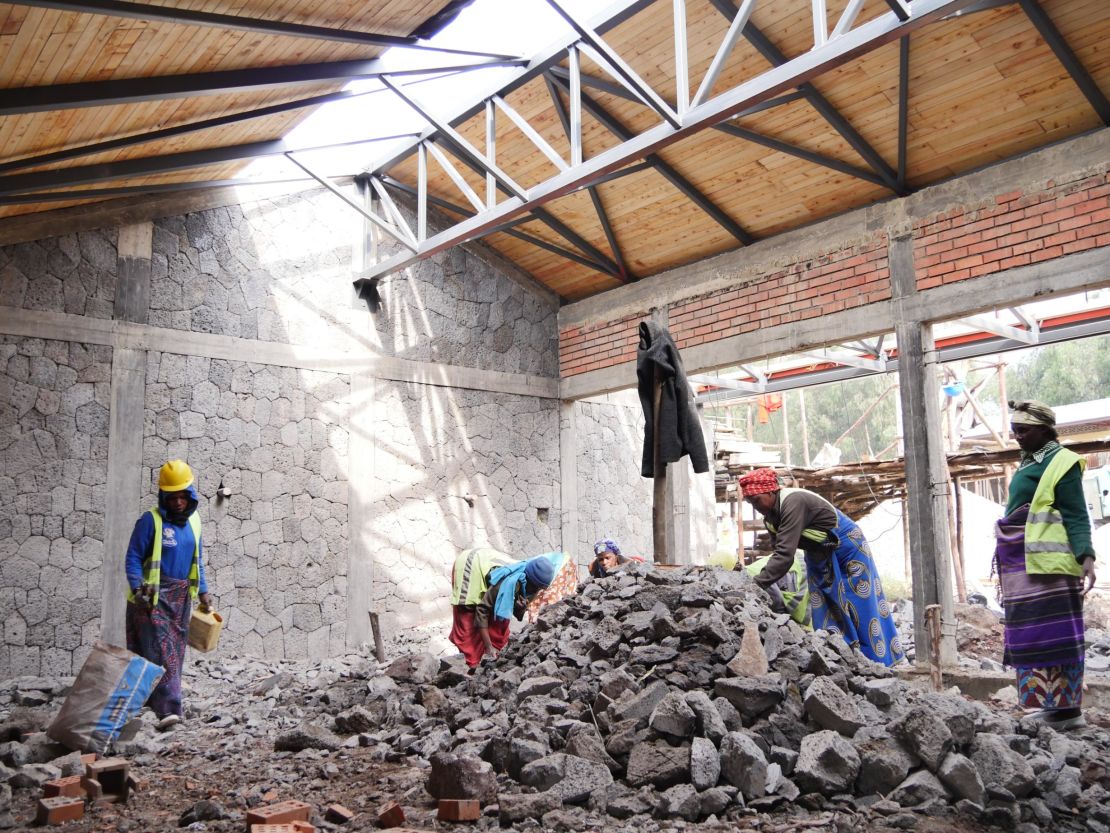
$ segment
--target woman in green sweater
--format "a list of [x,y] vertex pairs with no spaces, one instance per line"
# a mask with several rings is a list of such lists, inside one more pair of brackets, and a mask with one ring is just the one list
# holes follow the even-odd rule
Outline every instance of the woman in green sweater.
[[1082,482],[1085,460],[1058,443],[1055,414],[1050,407],[1035,401],[1012,402],[1012,431],[1022,451],[1019,468],[1010,482],[1006,515],[998,523],[995,565],[999,575],[1005,618],[1004,663],[1016,669],[1020,706],[1037,710],[1033,716],[1058,730],[1085,726],[1081,708],[1084,662],[1083,598],[1095,584],[1095,558]]

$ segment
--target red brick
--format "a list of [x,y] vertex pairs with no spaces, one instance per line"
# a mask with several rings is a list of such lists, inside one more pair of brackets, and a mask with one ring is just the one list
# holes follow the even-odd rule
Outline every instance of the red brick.
[[333,804],[328,807],[325,812],[325,820],[338,824],[343,824],[348,822],[354,817],[355,813],[343,805]]
[[316,827],[308,822],[304,821],[293,821],[292,826],[295,833],[316,833]]
[[457,800],[441,799],[438,803],[437,819],[444,821],[475,821],[479,819],[481,814],[479,800]]
[[254,825],[279,824],[297,821],[308,821],[311,813],[311,807],[306,803],[294,800],[288,800],[278,803],[255,808],[247,812],[246,819],[248,831]]
[[294,825],[297,823],[283,823],[279,824],[256,824],[251,826],[250,833],[299,833],[298,828]]
[[399,827],[405,823],[405,815],[402,807],[396,803],[392,803],[385,808],[379,813],[378,822],[379,826],[383,828],[390,828]]
[[82,776],[71,776],[67,777],[48,781],[43,785],[43,797],[49,798],[58,797],[78,797],[84,799],[86,794],[81,784]]
[[[91,799],[108,803],[126,803],[129,797],[130,789],[129,771],[130,765],[128,760],[121,758],[105,758],[86,764],[86,773],[84,783]],[[96,782],[100,788],[100,795],[94,799],[87,782]]]
[[38,802],[35,823],[39,825],[56,825],[82,818],[85,812],[85,803],[83,799],[63,796],[42,798]]

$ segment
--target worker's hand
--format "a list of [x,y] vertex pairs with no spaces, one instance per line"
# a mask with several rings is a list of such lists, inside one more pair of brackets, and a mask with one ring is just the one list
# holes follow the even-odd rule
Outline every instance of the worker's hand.
[[154,608],[154,598],[155,588],[153,584],[144,583],[139,588],[137,601],[149,610]]
[[205,592],[199,594],[198,598],[199,602],[199,610],[206,613],[211,611],[214,604],[210,593]]
[[1095,560],[1094,556],[1088,556],[1084,558],[1082,565],[1082,587],[1083,585],[1082,595],[1086,596],[1095,585],[1096,579],[1095,564]]

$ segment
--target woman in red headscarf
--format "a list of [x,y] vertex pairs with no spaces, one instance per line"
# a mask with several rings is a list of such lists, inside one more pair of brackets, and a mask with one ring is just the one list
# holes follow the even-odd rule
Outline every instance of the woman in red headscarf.
[[867,541],[856,524],[821,496],[803,489],[781,488],[774,470],[763,468],[742,476],[739,482],[745,500],[762,515],[774,541],[774,553],[755,580],[761,587],[769,588],[792,568],[796,549],[801,549],[805,555],[813,626],[840,633],[848,643],[876,662],[891,665],[903,659],[904,655]]

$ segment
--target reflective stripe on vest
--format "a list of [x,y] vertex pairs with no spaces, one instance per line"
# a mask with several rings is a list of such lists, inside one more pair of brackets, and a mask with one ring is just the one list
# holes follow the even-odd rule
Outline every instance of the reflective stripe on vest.
[[[154,590],[151,602],[152,607],[158,605],[161,565],[163,519],[157,510],[147,510],[153,519],[154,529],[154,537],[151,556],[143,565],[143,583],[152,586]],[[199,552],[201,537],[201,523],[198,513],[194,512],[187,518],[194,537],[194,553],[188,577],[190,597],[195,600],[198,596],[199,584]],[[136,602],[136,594],[129,589],[127,597],[130,602]]]
[[[829,530],[823,530],[812,528],[807,528],[802,531],[801,536],[802,537],[817,543],[823,543],[827,540]],[[789,494],[801,492],[806,490],[791,488],[781,488],[780,492],[779,505],[782,506],[782,503]],[[773,534],[777,534],[777,528],[765,519],[764,520],[765,527]],[[816,495],[823,501],[835,512],[835,507],[830,503],[819,495]]]
[[1060,574],[1082,576],[1082,568],[1071,549],[1062,516],[1054,506],[1056,486],[1066,473],[1078,462],[1081,475],[1086,467],[1085,460],[1076,453],[1061,447],[1053,456],[1040,479],[1030,505],[1025,531],[1026,572],[1030,574]]

